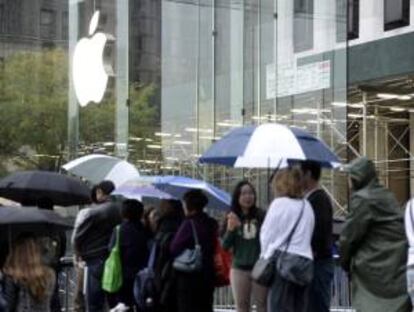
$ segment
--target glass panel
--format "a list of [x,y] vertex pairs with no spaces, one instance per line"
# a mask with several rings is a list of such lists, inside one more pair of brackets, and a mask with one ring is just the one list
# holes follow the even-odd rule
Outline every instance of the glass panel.
[[403,4],[404,0],[385,0],[384,3],[384,17],[385,23],[390,23],[404,19],[403,18]]
[[45,4],[41,7],[36,1],[0,1],[0,121],[1,125],[0,160],[0,177],[8,172],[23,169],[40,168],[50,170],[58,170],[66,155],[67,139],[68,79],[68,42],[60,39],[60,24],[66,22],[60,19],[63,13],[67,11],[68,1],[62,1],[55,5]]
[[313,17],[314,8],[314,4],[313,0],[294,0],[294,48],[295,52],[299,52],[307,50],[312,48],[313,44],[313,23],[314,15]]

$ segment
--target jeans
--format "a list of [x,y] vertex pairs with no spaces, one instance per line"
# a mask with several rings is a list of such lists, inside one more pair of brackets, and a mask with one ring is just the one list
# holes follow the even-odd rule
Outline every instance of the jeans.
[[106,299],[106,295],[101,285],[101,281],[103,272],[104,264],[104,260],[96,259],[87,262],[87,274],[86,297],[86,312],[103,312],[105,308]]
[[407,290],[412,302],[412,303],[414,307],[414,266],[411,265],[407,267]]
[[314,260],[314,278],[311,284],[310,290],[309,295],[310,293],[308,312],[330,312],[331,292],[332,283],[334,272],[334,264],[333,259],[324,259],[320,260]]

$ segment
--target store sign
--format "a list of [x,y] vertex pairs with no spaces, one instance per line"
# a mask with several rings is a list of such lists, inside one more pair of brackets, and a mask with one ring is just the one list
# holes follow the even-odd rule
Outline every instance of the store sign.
[[308,64],[300,66],[296,66],[296,63],[284,63],[278,64],[277,71],[274,63],[266,65],[266,99],[272,99],[276,97],[281,97],[293,95],[317,90],[329,88],[331,84],[330,79],[331,68],[330,61],[325,61]]
[[104,58],[104,51],[108,38],[106,34],[99,32],[95,34],[99,21],[99,11],[96,11],[91,19],[89,29],[89,36],[81,39],[76,45],[73,57],[73,77],[75,92],[80,105],[84,107],[91,102],[99,103],[102,101],[108,81],[108,75],[105,69]]

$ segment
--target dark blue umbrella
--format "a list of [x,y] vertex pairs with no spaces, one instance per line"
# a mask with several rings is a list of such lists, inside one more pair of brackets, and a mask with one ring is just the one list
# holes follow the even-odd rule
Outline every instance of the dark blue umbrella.
[[279,168],[284,167],[290,162],[309,160],[316,162],[325,167],[334,168],[340,166],[340,161],[324,142],[302,129],[274,123],[257,126],[248,126],[237,128],[233,130],[212,145],[202,156],[199,160],[200,163],[218,164],[242,168]]

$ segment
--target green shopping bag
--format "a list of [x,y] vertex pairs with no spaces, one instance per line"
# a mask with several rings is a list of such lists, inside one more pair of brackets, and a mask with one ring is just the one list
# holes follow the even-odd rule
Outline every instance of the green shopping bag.
[[120,251],[120,227],[119,224],[116,228],[116,242],[114,247],[113,247],[109,256],[105,262],[103,274],[102,279],[102,289],[110,293],[114,293],[118,291],[121,287],[123,282],[122,277],[122,269]]

